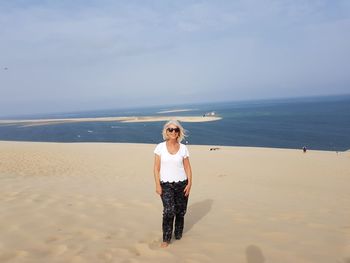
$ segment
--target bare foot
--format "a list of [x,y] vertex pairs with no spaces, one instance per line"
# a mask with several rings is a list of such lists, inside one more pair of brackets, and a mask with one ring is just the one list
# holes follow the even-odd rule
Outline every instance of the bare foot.
[[162,242],[160,246],[161,248],[165,248],[168,247],[169,243],[167,242]]

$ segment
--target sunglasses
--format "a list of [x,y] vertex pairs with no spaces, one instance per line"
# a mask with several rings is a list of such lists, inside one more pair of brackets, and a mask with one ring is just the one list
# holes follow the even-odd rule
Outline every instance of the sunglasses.
[[171,133],[174,131],[177,133],[179,133],[180,129],[178,128],[167,128],[167,131]]

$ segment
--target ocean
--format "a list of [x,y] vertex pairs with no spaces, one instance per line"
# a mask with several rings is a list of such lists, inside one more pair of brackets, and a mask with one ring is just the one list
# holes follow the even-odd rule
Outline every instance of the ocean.
[[[162,115],[175,116],[203,115],[209,112],[214,112],[223,119],[217,121],[197,123],[182,123],[184,127],[189,133],[185,143],[203,145],[216,145],[284,148],[301,149],[304,145],[309,149],[317,150],[344,151],[350,149],[350,95],[342,96],[318,97],[249,101],[213,103],[140,108],[130,109],[119,109],[27,116],[18,116],[18,119],[45,118],[105,117],[112,116],[158,116]],[[25,126],[17,124],[0,124],[0,140],[23,141],[59,142],[103,142],[144,143],[155,144],[162,141],[161,131],[164,122],[128,123],[112,122],[84,122],[82,123],[66,123],[37,126]],[[161,114],[157,112],[175,109],[190,109],[189,111]]]

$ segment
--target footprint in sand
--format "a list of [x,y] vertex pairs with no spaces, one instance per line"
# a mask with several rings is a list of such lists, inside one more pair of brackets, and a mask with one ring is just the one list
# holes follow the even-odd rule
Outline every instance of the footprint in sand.
[[161,243],[161,239],[156,239],[152,240],[152,241],[148,243],[151,250],[152,249],[157,249],[159,248]]
[[49,244],[60,240],[61,239],[57,236],[52,236],[48,237],[45,241],[47,244]]
[[5,262],[13,260],[13,262],[15,262],[19,259],[26,257],[28,254],[28,252],[23,250],[17,250],[19,251],[9,252],[5,253],[0,255],[0,262]]
[[58,245],[51,248],[50,253],[54,256],[58,256],[66,252],[68,248],[66,245],[61,245],[63,244],[59,245]]
[[154,239],[149,242],[141,241],[140,241],[135,245],[131,247],[129,247],[129,250],[133,255],[138,256],[143,256],[141,255],[150,256],[159,256],[159,253],[166,254],[168,253],[164,251],[159,251],[161,242],[162,241],[158,239]]

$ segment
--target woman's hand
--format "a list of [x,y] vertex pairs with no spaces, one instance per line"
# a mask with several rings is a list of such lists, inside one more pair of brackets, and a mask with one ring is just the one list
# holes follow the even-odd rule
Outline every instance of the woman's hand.
[[191,188],[191,184],[187,184],[187,185],[184,190],[185,196],[189,196]]
[[156,193],[160,195],[162,194],[162,189],[161,185],[156,185]]
[[188,183],[184,190],[185,195],[186,197],[189,196],[192,184],[192,172],[190,163],[189,158],[189,157],[183,159],[183,163],[185,171],[188,181]]

